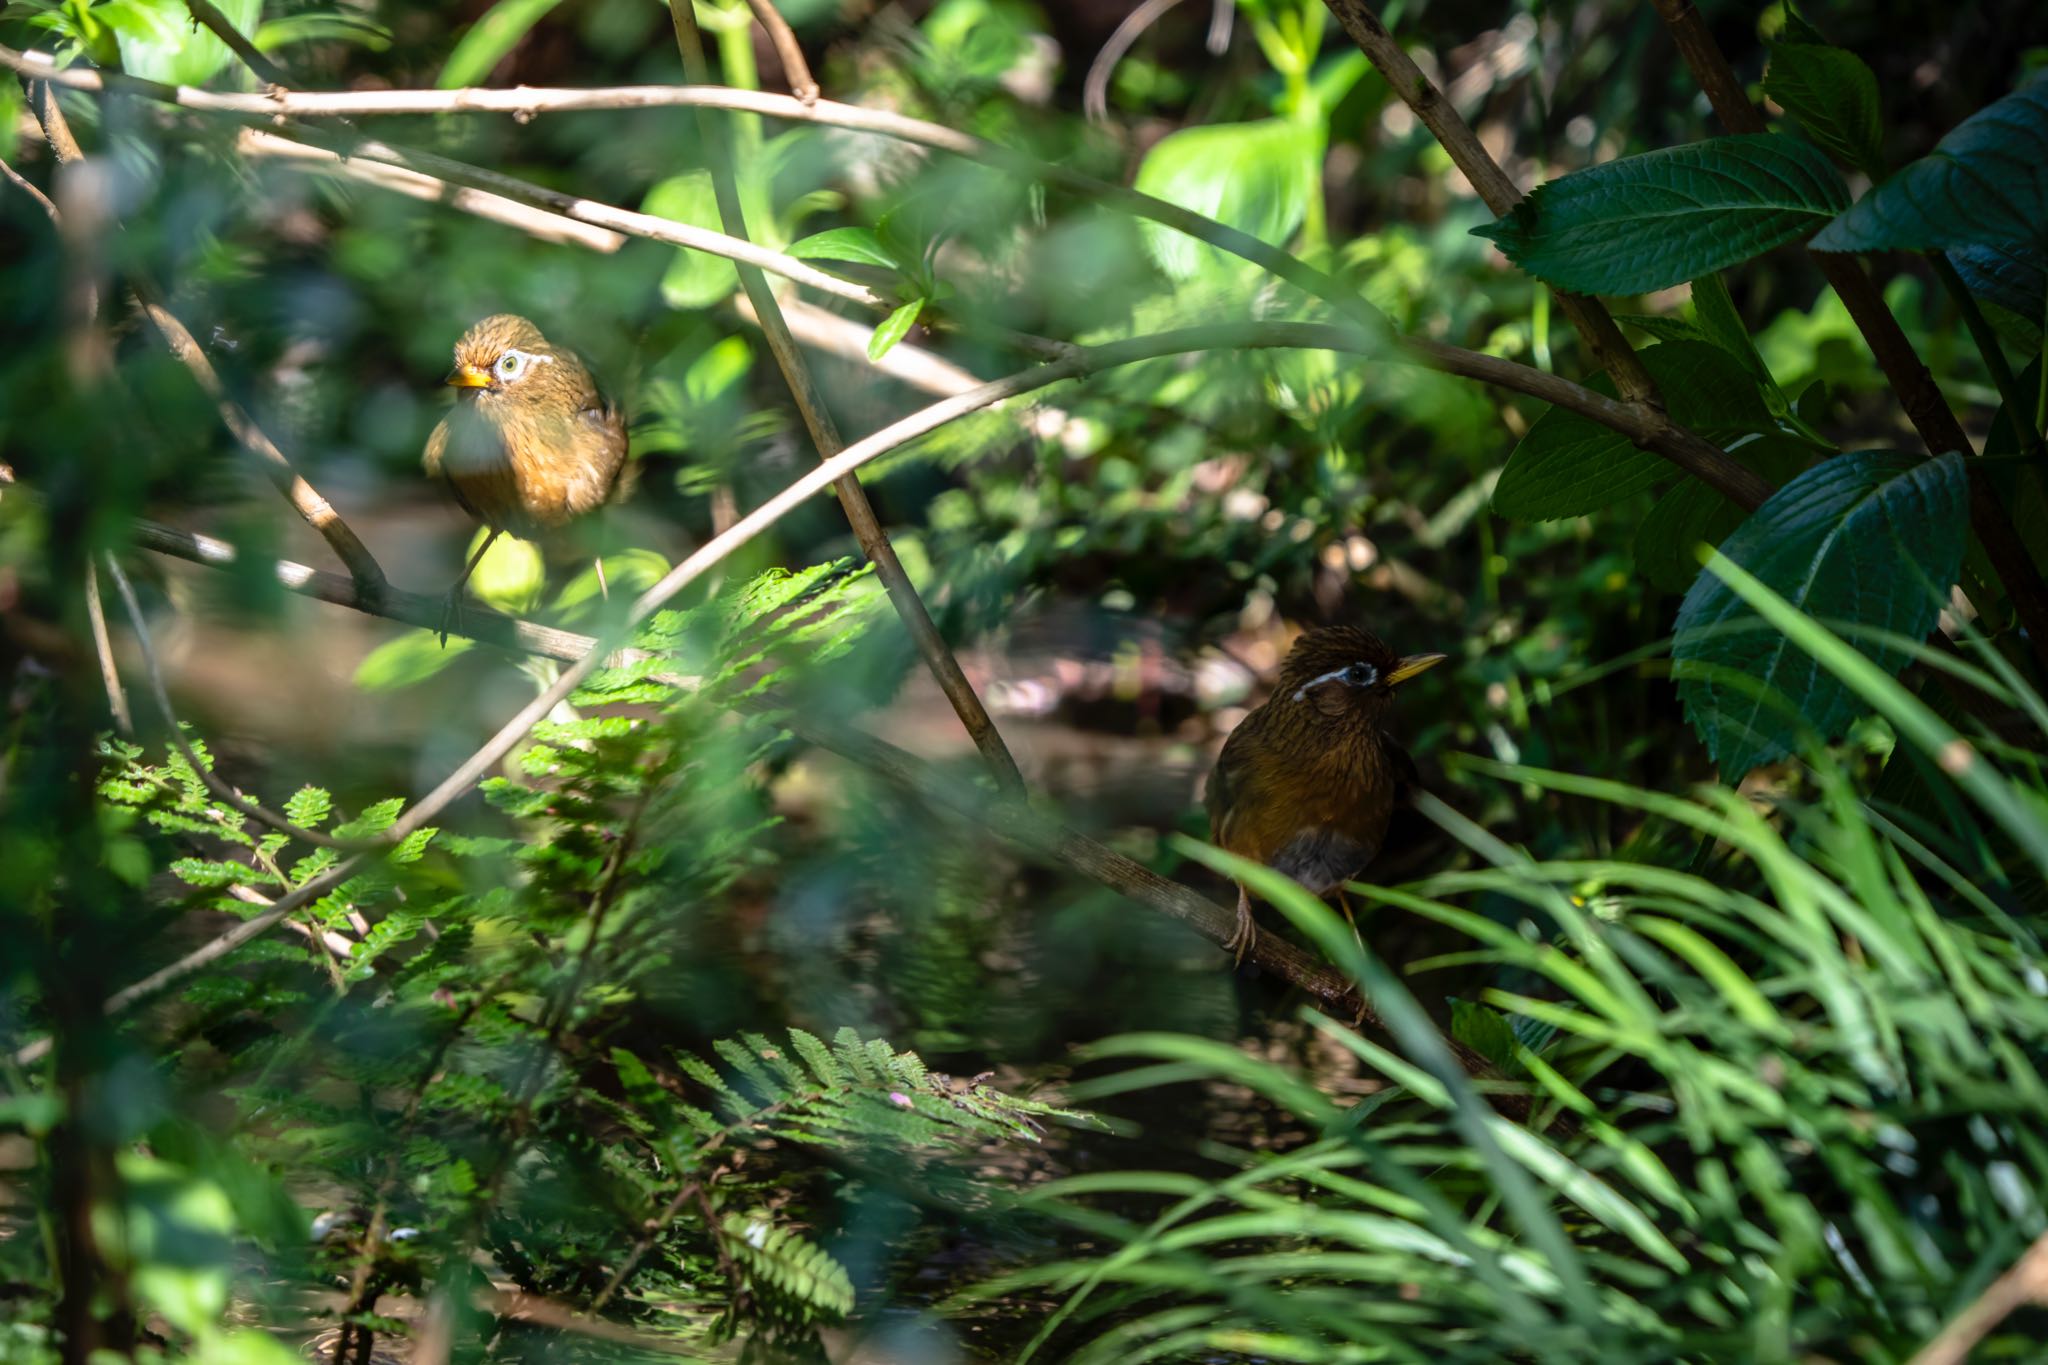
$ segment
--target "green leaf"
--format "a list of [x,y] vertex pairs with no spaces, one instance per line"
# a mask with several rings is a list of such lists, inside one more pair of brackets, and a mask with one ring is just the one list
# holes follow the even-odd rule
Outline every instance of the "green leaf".
[[1696,321],[1704,339],[1739,359],[1758,382],[1769,388],[1775,387],[1722,278],[1717,272],[1692,281],[1691,291]]
[[[679,247],[659,286],[664,299],[674,308],[703,308],[728,298],[739,287],[733,264],[723,257]],[[650,190],[640,206],[643,212],[712,231],[723,231],[712,181],[707,171],[695,170],[661,181]]]
[[799,240],[787,248],[787,254],[803,259],[845,261],[873,265],[893,270],[901,269],[898,261],[883,245],[872,230],[862,227],[841,227],[818,233]]
[[419,684],[439,673],[475,643],[465,637],[450,635],[444,648],[434,631],[421,629],[407,632],[373,649],[359,664],[354,676],[355,685],[369,692],[396,691]]
[[1817,149],[1794,137],[1765,134],[1722,137],[1613,161],[1545,183],[1498,221],[1471,230],[1493,241],[1517,265],[1555,288],[1583,294],[1636,294],[1673,286],[1738,263],[1818,229],[1848,205],[1838,174]]
[[2048,81],[2038,81],[1997,101],[1952,130],[1928,155],[1910,164],[1871,191],[1812,240],[1813,249],[1834,252],[1943,249],[1983,243],[2043,243],[2048,227]]
[[455,89],[479,84],[537,23],[559,4],[561,0],[501,0],[470,27],[451,52],[437,80],[439,89]]
[[330,815],[332,804],[330,794],[322,788],[308,785],[303,786],[288,799],[283,809],[284,817],[295,825],[307,829],[315,828]]
[[1999,310],[1987,314],[1997,331],[2029,353],[2041,350],[2044,317],[2048,317],[2048,247],[2019,243],[1977,243],[1949,250],[1947,257],[1973,296]]
[[[1146,155],[1135,179],[1135,189],[1218,220],[1276,246],[1283,245],[1304,220],[1310,196],[1318,191],[1323,142],[1317,129],[1289,120],[1271,119],[1256,122],[1188,127],[1159,140]],[[1164,273],[1181,281],[1228,261],[1234,269],[1237,261],[1173,229],[1147,221],[1140,225],[1149,250]]]
[[304,13],[266,21],[254,33],[252,41],[259,50],[268,53],[297,43],[326,41],[355,44],[375,52],[386,51],[391,45],[392,33],[386,26],[361,16],[338,13]]
[[[1613,504],[1673,474],[1673,467],[1659,455],[1638,449],[1610,428],[1558,407],[1541,416],[1513,451],[1492,495],[1495,512],[1522,520],[1549,520],[1585,514]],[[1640,353],[1676,421],[1721,444],[1770,427],[1772,421],[1752,376],[1727,352],[1704,342],[1673,342],[1647,348]],[[1602,378],[1591,386],[1611,395],[1611,385]]]
[[867,353],[870,361],[878,361],[904,337],[915,323],[926,301],[920,297],[894,310],[873,332],[867,346]]
[[[1638,574],[1656,587],[1673,592],[1685,592],[1701,571],[1696,549],[1701,545],[1719,545],[1747,516],[1741,508],[1697,478],[1687,474],[1665,492],[1639,526],[1633,548]],[[1793,440],[1768,436],[1738,447],[1732,454],[1779,486],[1789,479],[1807,458],[1808,452]]]
[[1844,49],[1805,41],[1773,44],[1763,83],[1765,93],[1795,118],[1812,141],[1841,162],[1877,178],[1884,174],[1879,96],[1876,76],[1860,57]]
[[1675,316],[1615,313],[1614,320],[1637,328],[1662,341],[1684,341],[1703,342],[1709,340],[1701,328],[1693,322]]
[[[1809,616],[1876,627],[1916,641],[1931,629],[1961,562],[1967,511],[1967,475],[1960,457],[1952,452],[1929,461],[1894,452],[1856,452],[1822,461],[1784,486],[1724,542],[1721,552]],[[1676,628],[1674,676],[1689,717],[1730,782],[1759,764],[1792,752],[1798,730],[1787,704],[1823,739],[1838,737],[1861,712],[1853,692],[1782,635],[1766,627],[1722,579],[1702,574],[1680,608]],[[1905,652],[1860,639],[1855,644],[1886,672],[1895,673],[1909,660]]]
[[[180,0],[115,0],[92,7],[90,13],[113,31],[124,70],[131,75],[171,84],[202,85],[234,60],[231,50],[209,30],[199,26]],[[262,0],[218,0],[217,6],[235,30],[245,35],[253,33],[261,16]]]
[[[500,534],[492,541],[468,579],[468,589],[484,602],[502,612],[517,615],[530,610],[539,600],[545,581],[545,565],[539,548],[533,543],[509,534]],[[480,527],[465,555],[473,556],[490,532]]]
[[1503,1070],[1503,1074],[1518,1075],[1521,1069],[1515,1057],[1515,1038],[1506,1017],[1491,1007],[1471,1001],[1455,1000],[1451,1006],[1451,1036]]

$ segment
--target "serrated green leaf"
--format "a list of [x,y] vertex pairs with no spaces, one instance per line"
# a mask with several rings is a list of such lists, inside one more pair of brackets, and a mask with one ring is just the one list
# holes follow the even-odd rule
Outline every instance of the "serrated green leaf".
[[1663,341],[1682,341],[1705,342],[1708,338],[1697,324],[1682,318],[1666,315],[1622,314],[1616,313],[1613,320],[1638,328]]
[[1863,197],[1812,240],[1813,249],[1834,252],[1943,249],[1989,243],[2044,243],[2048,227],[2048,81],[2037,81],[1997,101],[1953,129],[1929,154],[1905,167]]
[[1823,227],[1849,203],[1837,173],[1816,148],[1794,137],[1766,134],[1723,137],[1608,162],[1544,184],[1503,217],[1472,232],[1494,241],[1512,262],[1553,287],[1584,294],[1638,294],[1679,284],[1736,264]]
[[1972,295],[1993,307],[1987,314],[1997,331],[2025,351],[2033,354],[2041,349],[2044,318],[2048,318],[2048,247],[2019,243],[1977,243],[1948,250],[1948,258]]
[[[1293,120],[1271,119],[1253,122],[1188,127],[1167,135],[1148,151],[1135,179],[1135,189],[1217,220],[1276,246],[1284,245],[1304,220],[1310,195],[1318,192],[1323,148],[1321,128]],[[1242,263],[1175,230],[1149,221],[1140,224],[1146,245],[1162,270],[1172,278],[1185,280],[1208,268],[1236,269]]]
[[897,260],[884,246],[872,230],[862,227],[840,227],[817,233],[799,240],[787,248],[788,254],[802,259],[846,261],[877,266],[893,270],[901,270]]
[[[1746,517],[1744,510],[1698,479],[1687,474],[1665,492],[1639,526],[1633,546],[1638,574],[1653,585],[1670,592],[1684,592],[1701,572],[1696,552],[1698,545],[1719,545]],[[1768,437],[1739,447],[1736,456],[1776,485],[1784,483],[1803,463],[1807,452],[1790,440]]]
[[[1954,452],[1928,461],[1893,452],[1856,452],[1824,460],[1784,486],[1722,544],[1722,552],[1801,610],[1825,622],[1856,622],[1917,640],[1931,629],[1961,563],[1967,514],[1967,472]],[[1718,577],[1702,574],[1681,606],[1675,630],[1674,673],[1688,716],[1731,783],[1756,765],[1792,752],[1799,732],[1786,707],[1823,739],[1837,738],[1862,711],[1853,692],[1782,635],[1766,627]],[[1895,673],[1909,660],[1904,652],[1860,639],[1852,642],[1882,668]]]
[[1845,49],[1807,42],[1774,43],[1763,83],[1765,93],[1795,118],[1812,141],[1841,162],[1879,179],[1884,173],[1879,94],[1875,74],[1859,56]]
[[867,345],[867,353],[870,361],[878,361],[907,335],[921,313],[925,300],[920,297],[892,311],[873,332]]
[[[1541,416],[1511,454],[1493,493],[1492,505],[1499,514],[1525,520],[1550,520],[1597,511],[1675,474],[1674,467],[1659,455],[1636,448],[1624,435],[1579,415],[1555,407]],[[1768,430],[1772,421],[1753,377],[1730,354],[1706,342],[1671,342],[1644,349],[1640,357],[1663,394],[1673,419],[1723,445],[1742,435]],[[1611,385],[1601,378],[1591,386],[1611,394]]]
[[1718,274],[1709,274],[1691,282],[1691,292],[1696,322],[1704,339],[1737,358],[1759,383],[1772,390],[1776,388],[1743,322],[1724,281]]
[[303,829],[317,828],[327,817],[331,811],[331,798],[328,792],[318,787],[308,785],[302,787],[287,800],[283,812],[287,820]]

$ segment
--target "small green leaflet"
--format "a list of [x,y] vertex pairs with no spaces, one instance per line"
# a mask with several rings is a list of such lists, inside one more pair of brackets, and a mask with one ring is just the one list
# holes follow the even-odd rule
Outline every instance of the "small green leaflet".
[[792,244],[787,250],[789,255],[804,259],[843,261],[872,265],[894,270],[899,268],[896,259],[881,243],[875,232],[863,227],[841,227],[811,235]]
[[1868,194],[1813,239],[1813,249],[1834,252],[1941,249],[1987,243],[2048,245],[2048,80],[2039,80],[1990,105],[1952,130],[1929,154],[1905,167]]
[[1766,134],[1722,137],[1613,161],[1545,183],[1501,219],[1472,231],[1493,241],[1517,265],[1555,288],[1582,294],[1639,294],[1689,281],[1748,259],[1824,226],[1849,203],[1837,173],[1817,148],[1795,137]]
[[1860,57],[1844,49],[1814,43],[1781,43],[1773,45],[1763,84],[1765,93],[1797,120],[1808,137],[1837,160],[1877,178],[1884,173],[1878,88],[1874,73]]
[[[1961,564],[1967,509],[1967,472],[1954,452],[1930,460],[1893,452],[1857,452],[1826,459],[1786,484],[1722,544],[1721,551],[1799,609],[1827,624],[1852,622],[1918,641],[1931,629]],[[1677,615],[1673,656],[1678,689],[1690,719],[1730,783],[1755,766],[1793,752],[1803,723],[1824,740],[1840,736],[1863,711],[1852,691],[1785,637],[1764,624],[1721,579],[1711,574],[1698,577]],[[1894,674],[1909,660],[1904,651],[1854,637],[1850,642]]]
[[878,362],[905,336],[918,319],[925,302],[922,297],[896,309],[876,327],[868,343],[867,353],[870,360]]

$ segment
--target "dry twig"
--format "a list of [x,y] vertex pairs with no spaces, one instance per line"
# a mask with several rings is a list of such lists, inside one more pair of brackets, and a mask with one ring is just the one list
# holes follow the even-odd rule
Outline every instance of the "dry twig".
[[[833,483],[841,506],[865,555],[872,563],[917,650],[1001,787],[1021,793],[1023,779],[995,724],[931,618],[880,523],[857,475],[850,471]],[[828,460],[845,448],[837,428],[762,273],[749,265],[735,263],[741,285],[822,460]],[[743,241],[748,235],[725,129],[700,110],[698,124],[701,144],[705,147],[721,219],[729,234]],[[686,73],[692,81],[708,82],[709,71],[691,0],[669,0],[672,21]],[[758,14],[767,0],[754,0]]]

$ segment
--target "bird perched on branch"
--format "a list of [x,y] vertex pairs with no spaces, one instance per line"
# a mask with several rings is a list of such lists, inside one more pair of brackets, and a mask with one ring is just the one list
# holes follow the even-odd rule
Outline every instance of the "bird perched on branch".
[[[1314,629],[1298,639],[1285,659],[1273,696],[1245,717],[1227,739],[1205,792],[1214,844],[1277,869],[1321,897],[1362,871],[1380,851],[1393,812],[1417,783],[1416,765],[1384,729],[1396,688],[1448,657],[1438,652],[1399,657],[1375,635],[1349,626]],[[1256,933],[1248,892],[1240,884],[1236,930],[1229,944],[1240,962]]]
[[[537,540],[626,493],[627,424],[620,408],[603,394],[577,354],[549,342],[531,321],[513,314],[496,314],[474,324],[454,346],[454,365],[445,382],[457,389],[457,405],[429,436],[422,461],[427,474],[445,479],[462,507],[491,531],[450,590],[441,636],[445,645],[448,621],[459,609],[460,591],[500,533]],[[604,584],[602,559],[596,564],[601,588]]]

